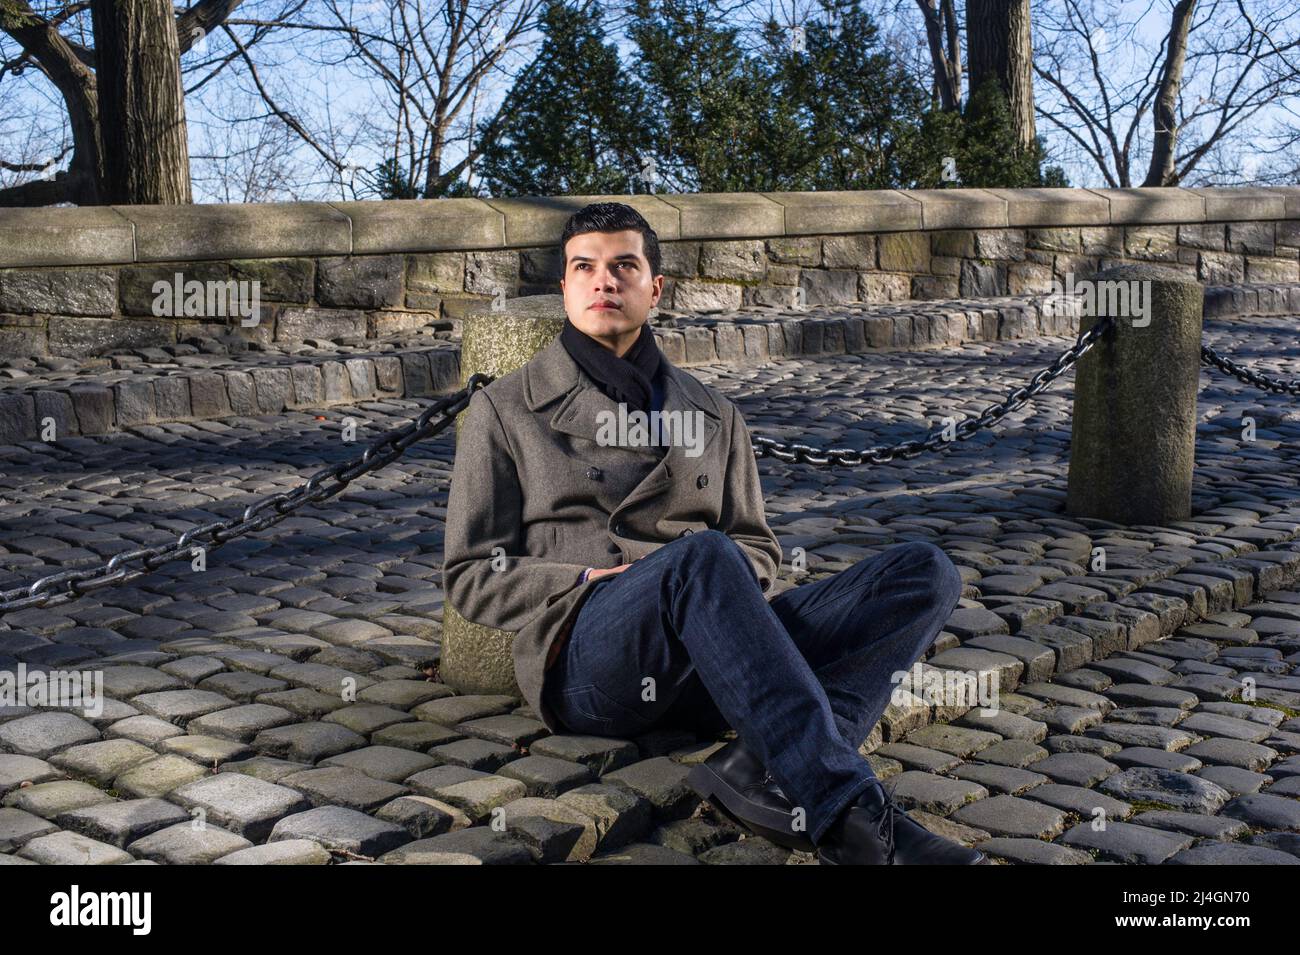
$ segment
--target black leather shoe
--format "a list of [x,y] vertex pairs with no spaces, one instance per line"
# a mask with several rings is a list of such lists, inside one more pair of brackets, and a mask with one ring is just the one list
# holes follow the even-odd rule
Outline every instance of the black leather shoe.
[[871,784],[836,820],[825,833],[817,854],[820,864],[893,865],[958,865],[981,864],[987,861],[984,853],[930,832],[910,817],[895,803],[880,781]]
[[767,771],[756,754],[736,738],[688,772],[687,783],[723,815],[739,826],[782,846],[807,852],[817,849],[805,829],[795,827],[796,815],[790,800]]

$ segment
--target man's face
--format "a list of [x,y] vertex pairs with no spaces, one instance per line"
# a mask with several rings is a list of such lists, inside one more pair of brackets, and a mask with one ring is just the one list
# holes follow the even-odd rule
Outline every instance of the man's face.
[[663,275],[652,276],[649,263],[644,254],[641,233],[634,229],[613,233],[591,232],[573,236],[565,246],[566,264],[565,275],[561,282],[566,313],[572,324],[585,333],[611,347],[620,355],[634,342],[652,307],[656,305],[662,295]]

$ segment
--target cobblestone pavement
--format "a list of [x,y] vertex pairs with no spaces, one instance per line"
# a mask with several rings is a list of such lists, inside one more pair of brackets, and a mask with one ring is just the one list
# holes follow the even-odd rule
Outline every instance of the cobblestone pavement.
[[[102,668],[107,701],[102,714],[0,708],[0,863],[43,862],[605,862],[806,864],[814,858],[743,834],[700,803],[683,777],[720,742],[662,730],[631,740],[552,735],[513,697],[460,696],[425,677],[438,654],[441,542],[453,443],[448,436],[422,445],[321,508],[212,551],[202,573],[182,562],[62,606],[10,614],[0,622],[0,668]],[[996,428],[938,453],[879,467],[832,471],[760,461],[771,521],[787,555],[780,586],[795,586],[906,540],[934,541],[959,565],[967,587],[925,666],[997,674],[1002,696],[997,714],[917,699],[891,707],[862,750],[901,803],[929,828],[982,847],[996,863],[1300,863],[1300,405],[1203,368],[1193,519],[1161,527],[1123,527],[1064,515],[1072,372]],[[0,448],[0,590],[176,535],[193,524],[236,514],[254,500],[291,487],[415,415],[425,402],[392,400],[306,413],[134,428],[130,433]],[[1051,361],[1068,340],[1038,339],[935,350],[788,360],[757,367],[692,369],[738,402],[753,432],[814,442],[861,445],[918,437],[944,417],[974,414]],[[1207,326],[1208,342],[1260,370],[1295,375],[1297,318],[1257,318]],[[340,438],[346,416],[357,421],[357,444]],[[1243,414],[1255,418],[1255,441],[1242,440]]]

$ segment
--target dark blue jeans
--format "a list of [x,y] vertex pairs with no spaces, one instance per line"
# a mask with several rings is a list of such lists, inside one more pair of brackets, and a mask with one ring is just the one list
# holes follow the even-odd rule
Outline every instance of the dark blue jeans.
[[720,531],[708,530],[674,540],[617,574],[598,579],[579,613],[570,636],[546,679],[546,699],[565,726],[576,733],[629,738],[656,728],[678,727],[716,735],[730,727],[757,754],[794,804],[804,810],[808,834],[814,843],[875,777],[858,749],[888,706],[896,671],[906,671],[924,655],[958,601],[962,586],[959,572],[939,547],[925,542],[900,543],[833,576],[785,591],[767,602],[748,558],[736,543]]

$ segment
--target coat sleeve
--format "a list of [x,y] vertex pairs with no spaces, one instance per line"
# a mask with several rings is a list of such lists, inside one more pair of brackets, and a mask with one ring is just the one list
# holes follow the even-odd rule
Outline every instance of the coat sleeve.
[[748,430],[739,409],[732,405],[730,445],[719,529],[737,543],[750,559],[762,590],[766,594],[771,590],[782,558],[779,542],[767,523],[764,512],[764,500],[756,460]]
[[510,631],[521,630],[532,617],[578,585],[585,566],[551,561],[526,554],[522,538],[522,493],[514,457],[503,424],[489,395],[483,389],[473,394],[458,435],[448,506],[444,552],[443,580],[447,599],[460,615],[473,623]]

